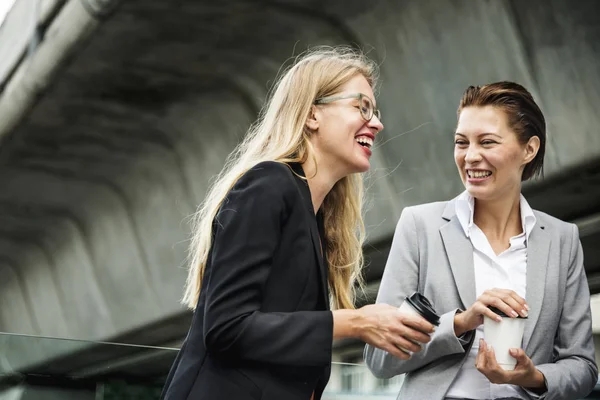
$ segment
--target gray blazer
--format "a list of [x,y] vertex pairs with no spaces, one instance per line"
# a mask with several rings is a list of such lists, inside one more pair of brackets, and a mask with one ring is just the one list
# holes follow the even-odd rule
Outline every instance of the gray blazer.
[[[431,300],[441,317],[441,321],[429,344],[406,361],[398,359],[386,352],[367,345],[364,354],[367,365],[374,375],[381,378],[389,378],[403,373],[407,374],[398,398],[405,400],[419,399],[442,400],[465,360],[474,339],[474,334],[464,346],[454,335],[453,320],[457,309],[464,310],[476,302],[473,253],[472,243],[465,235],[455,214],[455,205],[453,200],[405,208],[398,223],[376,302],[399,306],[406,296],[418,290]],[[576,225],[564,222],[539,211],[534,211],[537,221],[528,241],[527,278],[527,301],[530,308],[523,339],[523,348],[536,366],[545,376],[548,388],[545,400],[578,399],[588,394],[597,382],[598,377],[591,326],[590,296],[583,264],[583,254]]]

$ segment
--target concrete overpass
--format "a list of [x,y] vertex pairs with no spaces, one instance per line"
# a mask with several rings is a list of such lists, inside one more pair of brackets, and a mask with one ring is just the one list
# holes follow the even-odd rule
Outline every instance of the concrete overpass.
[[369,268],[366,275],[376,290],[396,222],[404,206],[451,198],[462,190],[452,158],[452,136],[458,99],[466,86],[504,79],[519,81],[531,90],[547,116],[549,131],[545,179],[525,187],[532,206],[580,225],[590,286],[594,292],[600,292],[600,112],[600,3],[593,0],[505,1],[483,2],[420,0],[397,1],[223,0],[218,2],[126,0],[44,0],[32,9],[30,2],[19,0],[0,29],[0,318],[0,331],[41,335],[167,345],[180,342],[188,329],[189,315],[178,303],[182,290],[189,231],[186,219],[203,197],[212,176],[222,167],[225,158],[254,119],[281,64],[309,45],[353,43],[383,64],[379,99],[386,128],[374,156],[369,182],[370,210],[367,215]]

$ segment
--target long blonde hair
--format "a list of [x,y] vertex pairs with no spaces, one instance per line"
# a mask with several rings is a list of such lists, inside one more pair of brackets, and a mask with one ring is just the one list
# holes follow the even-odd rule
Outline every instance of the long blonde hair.
[[[346,82],[358,75],[363,75],[374,88],[378,74],[378,66],[360,52],[347,47],[320,47],[308,51],[298,57],[290,68],[285,71],[275,85],[257,120],[250,128],[244,139],[229,156],[223,169],[210,188],[204,201],[194,216],[194,231],[190,248],[190,264],[182,303],[193,310],[197,305],[209,251],[212,245],[212,229],[213,221],[225,197],[240,177],[259,162],[274,161],[285,163],[296,162],[303,163],[310,157],[314,159],[314,151],[308,138],[311,133],[304,127],[315,99],[336,94]],[[333,306],[339,308],[354,308],[355,285],[362,285],[361,269],[363,264],[362,246],[365,238],[365,231],[362,217],[363,197],[363,180],[361,174],[352,174],[338,181],[325,198],[322,206],[325,229],[326,253],[329,264],[329,285]]]

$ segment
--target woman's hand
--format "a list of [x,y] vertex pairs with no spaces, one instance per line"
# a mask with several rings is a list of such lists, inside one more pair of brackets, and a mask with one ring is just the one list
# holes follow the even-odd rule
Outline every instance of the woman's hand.
[[520,316],[527,317],[529,308],[525,300],[512,290],[493,288],[495,289],[486,290],[469,309],[461,313],[456,314],[454,321],[455,333],[457,337],[468,331],[473,330],[483,323],[483,317],[486,316],[497,321],[501,321],[501,318],[487,307],[493,306],[508,315],[514,317]]
[[373,346],[384,350],[401,359],[406,360],[410,358],[412,353],[420,351],[422,348],[419,343],[423,344],[430,342],[430,334],[434,332],[435,327],[422,317],[399,312],[398,308],[385,304],[366,305],[358,310],[360,317],[357,332],[357,337],[369,344]]
[[511,384],[516,385],[541,393],[547,391],[544,376],[535,366],[532,361],[525,353],[522,349],[510,349],[510,355],[516,359],[517,363],[514,370],[505,370],[497,364],[494,349],[481,338],[478,353],[476,360],[476,367],[482,374],[486,376],[491,383],[498,384]]

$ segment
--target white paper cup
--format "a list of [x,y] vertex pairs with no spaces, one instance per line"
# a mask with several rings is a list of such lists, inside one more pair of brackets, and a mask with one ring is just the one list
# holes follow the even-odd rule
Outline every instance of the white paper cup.
[[[399,312],[405,315],[412,315],[423,318],[434,325],[439,325],[439,317],[436,313],[432,305],[426,297],[417,292],[410,296],[409,295],[398,309]],[[400,347],[399,348],[406,352],[410,352],[410,351]]]
[[514,370],[517,361],[509,354],[509,349],[514,348],[521,348],[525,324],[526,319],[518,318],[503,317],[500,323],[484,315],[484,339],[487,344],[493,347],[495,354],[496,360],[501,367],[505,370]]
[[399,308],[398,311],[404,314],[413,315],[421,317],[421,314],[414,309],[416,308],[413,307],[405,300]]

